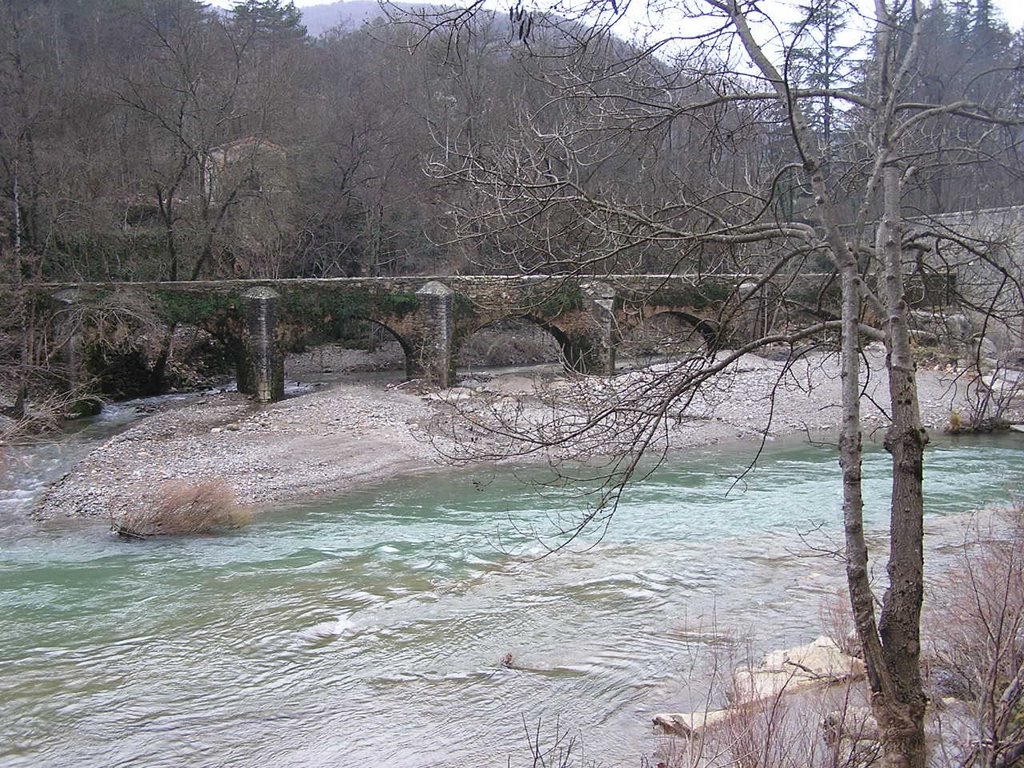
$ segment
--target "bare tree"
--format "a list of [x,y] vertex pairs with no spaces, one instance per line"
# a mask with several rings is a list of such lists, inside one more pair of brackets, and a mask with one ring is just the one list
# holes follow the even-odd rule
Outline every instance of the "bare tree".
[[280,124],[280,115],[296,113],[293,83],[300,75],[304,29],[286,20],[268,21],[254,15],[266,4],[254,2],[238,6],[251,13],[230,23],[191,0],[160,0],[136,9],[124,29],[126,47],[136,47],[144,53],[119,70],[120,77],[113,87],[129,123],[126,133],[133,157],[129,172],[136,196],[154,200],[167,258],[165,276],[172,280],[210,275],[230,276],[274,273],[262,258],[234,252],[247,250],[238,231],[251,230],[251,239],[280,256],[281,240],[292,240],[290,200],[287,194],[285,149],[274,139],[288,132]]
[[[635,476],[645,451],[663,446],[666,424],[700,399],[707,384],[746,353],[773,345],[789,348],[839,333],[842,391],[838,454],[842,474],[846,575],[856,631],[862,645],[886,767],[917,768],[925,765],[924,719],[926,702],[920,671],[920,617],[924,579],[922,475],[927,435],[922,425],[911,340],[914,315],[908,288],[919,262],[905,240],[904,190],[923,162],[942,162],[943,157],[921,152],[920,132],[932,124],[997,130],[1019,126],[1011,105],[960,98],[923,102],[915,90],[926,9],[919,0],[875,0],[859,81],[802,88],[787,68],[794,44],[757,5],[736,0],[694,0],[684,4],[678,27],[693,33],[599,59],[602,31],[582,35],[562,18],[548,19],[544,37],[545,17],[538,15],[531,31],[533,53],[562,65],[538,73],[552,95],[540,105],[522,104],[511,138],[500,144],[446,141],[430,169],[443,181],[467,185],[474,193],[462,213],[460,235],[484,248],[499,248],[529,270],[596,277],[655,252],[676,271],[745,274],[716,324],[724,329],[741,321],[740,308],[759,302],[776,307],[776,324],[729,353],[692,354],[670,367],[634,376],[624,385],[591,386],[573,409],[529,412],[513,404],[473,411],[468,431],[487,431],[504,452],[547,452],[557,459],[615,447],[604,468],[609,484],[578,526],[607,524],[623,484]],[[886,586],[881,596],[872,589],[862,513],[862,359],[864,343],[882,341],[888,382],[886,445],[893,469]],[[838,279],[838,300],[830,307],[786,300],[797,274],[822,265]],[[811,112],[824,97],[851,127],[828,158]],[[705,174],[694,170],[706,153],[713,153]],[[634,185],[610,183],[616,176],[632,176]],[[974,251],[985,255],[994,244],[978,242]],[[1005,270],[996,277],[1014,282],[1018,276]],[[776,205],[782,193],[799,204]]]
[[311,272],[322,277],[343,274],[375,275],[437,270],[433,263],[435,254],[424,234],[431,228],[434,201],[420,170],[420,159],[429,147],[429,138],[421,116],[432,91],[433,73],[426,56],[411,57],[402,50],[401,37],[394,29],[381,25],[369,26],[330,37],[315,52],[314,87],[319,96],[305,124],[299,164],[303,170],[300,189],[305,233],[301,245]]

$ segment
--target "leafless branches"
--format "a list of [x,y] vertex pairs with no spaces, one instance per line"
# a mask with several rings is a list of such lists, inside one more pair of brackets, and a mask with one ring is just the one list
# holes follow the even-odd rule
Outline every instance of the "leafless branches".
[[[958,765],[992,768],[1010,768],[1024,758],[1024,518],[1019,507],[1002,514],[974,520],[951,570],[933,586],[934,599],[928,616],[932,649],[931,676],[939,697],[948,697],[966,704],[966,711],[951,706],[946,716],[951,735],[965,727],[968,735],[960,745],[946,748],[956,753],[947,756]],[[965,722],[956,723],[960,711],[966,715]]]
[[[529,750],[531,768],[590,768],[597,765],[585,758],[583,743],[580,737],[563,729],[556,718],[553,734],[549,737],[543,733],[543,723],[539,721],[532,729],[524,717],[523,726]],[[508,759],[508,767],[513,768],[512,758]]]

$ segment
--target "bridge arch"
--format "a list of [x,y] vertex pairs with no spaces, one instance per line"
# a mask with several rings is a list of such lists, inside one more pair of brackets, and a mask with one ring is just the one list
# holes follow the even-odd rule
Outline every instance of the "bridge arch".
[[510,313],[510,314],[467,327],[456,333],[453,339],[452,358],[456,364],[464,364],[464,356],[470,341],[480,333],[490,330],[502,330],[515,333],[514,325],[537,330],[548,337],[557,349],[557,359],[569,370],[582,370],[580,363],[585,352],[580,344],[554,322],[539,316],[528,313]]
[[708,349],[713,350],[718,349],[721,343],[719,328],[716,323],[693,314],[682,309],[670,307],[653,307],[646,314],[646,318],[651,320],[661,317],[671,317],[682,321],[699,334]]
[[293,325],[288,317],[282,319],[282,338],[286,340],[283,352],[288,353],[298,353],[326,345],[352,342],[354,348],[375,329],[383,330],[387,337],[397,342],[402,352],[406,377],[410,378],[414,375],[417,355],[415,346],[401,329],[394,327],[386,320],[360,315],[347,316],[342,324],[327,323],[319,329],[304,332],[305,324]]
[[416,350],[412,343],[400,332],[383,321],[370,318],[361,318],[370,326],[384,330],[392,338],[397,341],[403,353],[405,361],[405,372],[406,378],[413,378],[416,368]]

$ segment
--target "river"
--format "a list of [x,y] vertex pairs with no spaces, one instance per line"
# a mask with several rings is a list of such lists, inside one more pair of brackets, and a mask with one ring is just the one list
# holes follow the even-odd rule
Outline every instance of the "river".
[[[793,442],[770,445],[754,470],[736,479],[754,451],[749,445],[672,456],[649,480],[629,490],[606,533],[545,559],[532,531],[559,524],[574,503],[568,494],[520,482],[513,472],[453,471],[415,476],[329,501],[268,512],[243,531],[217,536],[126,542],[110,535],[102,523],[44,526],[7,520],[0,533],[0,766],[390,766],[399,768],[527,765],[525,727],[580,734],[587,753],[606,767],[635,766],[655,747],[649,720],[654,711],[687,710],[703,696],[706,669],[775,647],[809,641],[822,630],[821,611],[841,587],[841,565],[822,551],[838,546],[840,492],[834,450]],[[929,560],[939,570],[961,535],[962,512],[1006,502],[1024,481],[1020,435],[935,441],[927,457]],[[866,459],[868,527],[877,543],[884,518],[885,455],[875,448]],[[50,479],[55,461],[35,459],[39,477],[23,482],[22,497]],[[65,453],[88,448],[89,434],[62,445]]]

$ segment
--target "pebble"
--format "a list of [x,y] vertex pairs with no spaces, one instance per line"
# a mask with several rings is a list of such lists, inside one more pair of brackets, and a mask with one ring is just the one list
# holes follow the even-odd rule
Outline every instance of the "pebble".
[[[358,484],[381,481],[410,469],[437,466],[436,443],[449,455],[472,457],[491,445],[486,432],[476,431],[459,445],[441,433],[426,441],[423,425],[444,424],[453,411],[452,391],[418,396],[418,387],[348,385],[322,389],[270,405],[255,407],[237,394],[210,395],[186,405],[153,414],[97,448],[44,497],[40,515],[105,515],[141,502],[165,477],[225,478],[243,503],[292,500],[323,493],[336,493]],[[684,414],[675,409],[667,431],[670,446],[714,445],[734,439],[758,439],[771,412],[770,436],[810,429],[835,429],[839,416],[839,392],[833,357],[802,360],[788,377],[779,378],[780,363],[756,360],[727,376],[729,387],[712,386],[699,394]],[[530,379],[520,376],[503,388],[500,377],[488,382],[503,395],[457,387],[458,409],[505,402],[511,415],[523,408],[532,418],[547,413],[539,404]],[[950,376],[923,370],[919,377],[925,424],[941,429],[948,421]],[[590,399],[618,393],[651,374],[628,373],[611,380],[592,378],[563,380],[545,390],[544,398],[553,392],[574,393]],[[871,376],[872,397],[883,403],[887,396],[885,376]],[[873,406],[865,405],[864,422],[874,424],[884,418]],[[586,450],[606,450],[615,446],[590,442]],[[775,403],[764,393],[774,386]]]

